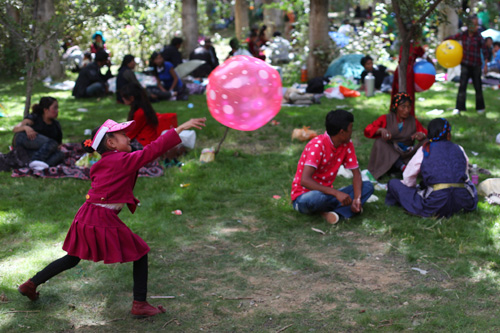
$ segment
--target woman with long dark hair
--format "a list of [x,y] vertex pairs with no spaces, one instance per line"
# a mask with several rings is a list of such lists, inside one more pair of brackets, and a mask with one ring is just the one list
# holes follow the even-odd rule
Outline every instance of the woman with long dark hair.
[[130,105],[130,109],[127,120],[135,120],[136,124],[132,131],[127,132],[127,134],[131,140],[135,139],[144,147],[156,139],[161,133],[162,131],[177,127],[177,117],[175,113],[157,114],[151,104],[145,91],[140,85],[132,84],[128,84],[121,88],[120,93],[123,100],[126,105]]
[[173,94],[177,96],[177,100],[187,100],[188,96],[186,88],[182,81],[177,74],[172,63],[165,61],[162,55],[158,52],[153,52],[150,59],[150,64],[154,69],[154,74],[156,77],[158,84],[158,88],[162,91],[168,91]]
[[30,168],[42,170],[60,163],[63,159],[64,155],[58,148],[62,141],[62,129],[57,119],[59,110],[57,99],[47,96],[40,99],[39,103],[32,106],[32,112],[13,128],[14,135],[14,146],[26,149],[30,158]]

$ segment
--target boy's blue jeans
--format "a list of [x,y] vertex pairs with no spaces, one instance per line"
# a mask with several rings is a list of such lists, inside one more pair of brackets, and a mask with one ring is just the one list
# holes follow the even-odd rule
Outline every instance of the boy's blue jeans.
[[[316,191],[310,191],[299,196],[293,202],[294,209],[299,212],[305,214],[312,214],[333,211],[345,218],[351,218],[355,213],[351,211],[351,205],[344,206],[333,196],[314,190]],[[374,192],[374,188],[371,182],[367,181],[363,181],[362,183],[361,204],[363,205]],[[353,198],[354,196],[353,186],[350,185],[346,187],[340,188],[339,191],[346,193]]]

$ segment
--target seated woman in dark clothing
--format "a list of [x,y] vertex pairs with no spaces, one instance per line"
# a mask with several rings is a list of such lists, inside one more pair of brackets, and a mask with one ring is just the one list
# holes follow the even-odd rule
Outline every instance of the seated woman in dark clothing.
[[[476,189],[470,180],[467,173],[468,167],[468,158],[463,148],[451,142],[451,126],[445,118],[436,118],[431,121],[428,127],[429,141],[419,148],[409,163],[403,174],[403,180],[393,179],[389,181],[386,201],[387,205],[400,205],[407,211],[412,214],[424,217],[449,217],[460,211],[469,212],[477,209],[478,197]],[[422,176],[421,186],[415,186],[418,174]]]
[[159,52],[153,52],[153,53],[150,59],[150,64],[154,69],[154,73],[157,79],[158,84],[157,87],[163,92],[168,91],[177,94],[177,100],[187,100],[188,96],[185,85],[183,83],[176,73],[172,63],[165,61],[162,56]]
[[206,37],[199,46],[192,51],[189,57],[190,60],[194,60],[196,59],[205,61],[205,63],[200,66],[193,71],[190,75],[196,78],[203,78],[208,77],[213,70],[219,65],[219,61],[214,47],[213,46],[210,38]]
[[[125,85],[130,84],[134,84],[140,86],[140,84],[134,72],[134,69],[136,65],[135,59],[133,55],[125,55],[122,62],[121,66],[120,66],[116,80],[116,98],[118,103],[123,103],[123,100],[120,91]],[[172,94],[168,90],[163,91],[156,86],[146,87],[146,91],[151,100],[155,101],[162,100],[167,100],[171,98]]]
[[[107,80],[113,76],[110,70],[111,64],[108,53],[103,50],[98,50],[95,56],[95,60],[82,68],[75,83],[72,93],[75,98],[94,97],[99,97],[105,95],[108,91],[109,86],[108,85]],[[106,74],[102,74],[100,69],[106,66],[108,67]]]
[[14,127],[13,132],[15,133],[14,140],[14,146],[24,148],[30,157],[30,168],[41,170],[48,168],[50,166],[54,166],[62,162],[64,155],[59,149],[59,146],[62,142],[62,132],[60,124],[56,119],[58,115],[58,103],[56,99],[51,97],[42,97],[38,104],[33,105],[32,112],[22,121]]
[[364,81],[367,74],[370,73],[375,77],[375,89],[380,90],[384,92],[390,92],[392,88],[393,78],[392,71],[388,70],[385,66],[381,65],[374,65],[373,60],[368,54],[367,56],[363,57],[360,62],[364,69],[361,75],[361,90],[364,90]]
[[427,131],[414,116],[410,116],[411,106],[412,102],[410,96],[403,91],[395,95],[394,101],[389,114],[383,115],[367,126],[364,131],[365,137],[375,139],[372,149],[369,162],[368,169],[376,180],[393,168],[399,171],[403,172],[408,162],[427,135]]
[[162,55],[165,61],[171,62],[173,64],[174,68],[181,64],[183,61],[182,55],[180,51],[179,50],[182,45],[183,41],[183,39],[179,37],[174,37],[169,45],[165,45],[165,46],[161,52]]

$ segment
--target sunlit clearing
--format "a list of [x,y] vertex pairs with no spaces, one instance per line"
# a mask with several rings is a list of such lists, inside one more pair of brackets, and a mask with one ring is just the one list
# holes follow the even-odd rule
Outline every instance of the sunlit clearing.
[[31,249],[26,252],[17,251],[17,253],[4,258],[0,261],[1,283],[4,284],[20,283],[32,276],[46,265],[56,259],[60,258],[66,254],[62,249],[62,243],[60,242],[48,244],[45,242],[30,243]]

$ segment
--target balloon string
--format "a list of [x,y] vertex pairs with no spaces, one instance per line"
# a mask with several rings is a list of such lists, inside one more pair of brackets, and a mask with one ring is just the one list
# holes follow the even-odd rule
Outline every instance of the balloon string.
[[226,137],[229,129],[229,127],[226,127],[226,129],[222,138],[218,145],[218,146],[215,152],[214,151],[214,155],[217,155],[220,149],[220,148]]

